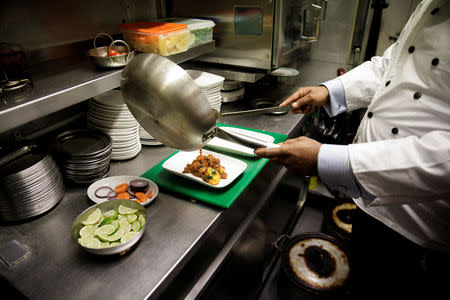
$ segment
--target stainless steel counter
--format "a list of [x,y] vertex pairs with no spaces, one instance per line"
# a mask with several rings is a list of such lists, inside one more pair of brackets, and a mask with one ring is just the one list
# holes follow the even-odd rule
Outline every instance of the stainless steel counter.
[[[161,295],[188,263],[193,256],[203,252],[208,253],[204,260],[204,265],[218,268],[222,262],[216,258],[222,255],[225,260],[226,254],[222,250],[230,250],[233,245],[227,244],[247,225],[249,220],[267,201],[285,174],[285,169],[269,163],[260,173],[229,209],[223,210],[161,190],[155,201],[146,207],[148,218],[145,232],[139,243],[123,256],[101,257],[89,254],[80,249],[71,238],[71,226],[77,215],[88,207],[95,204],[87,198],[86,191],[88,185],[73,186],[67,184],[65,196],[53,210],[32,220],[15,224],[1,224],[0,229],[0,246],[12,240],[16,240],[32,252],[10,268],[5,263],[0,263],[0,275],[26,297],[34,299],[135,299],[156,298]],[[289,113],[281,116],[263,115],[244,118],[230,117],[219,120],[221,122],[291,135],[297,135],[302,125],[302,116]],[[175,150],[163,146],[145,146],[139,155],[131,160],[113,163],[109,176],[122,175],[141,175]],[[311,74],[302,74],[297,84],[308,84],[321,82],[334,76],[336,68],[334,64],[328,64],[328,69],[311,68]],[[208,273],[212,276],[214,272],[206,267],[193,276],[190,295],[195,295],[195,288],[202,289],[206,283],[195,284],[201,280],[209,280]],[[279,99],[292,92],[296,85],[278,86],[274,92]],[[249,106],[246,100],[223,105],[223,110],[228,111]],[[311,63],[307,61],[303,66],[307,67]],[[214,246],[207,250],[213,240]]]

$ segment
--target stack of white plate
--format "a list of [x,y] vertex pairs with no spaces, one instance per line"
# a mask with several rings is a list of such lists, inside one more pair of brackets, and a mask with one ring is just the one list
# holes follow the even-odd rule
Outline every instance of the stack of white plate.
[[194,80],[208,100],[212,108],[220,112],[222,100],[221,90],[225,79],[224,77],[210,73],[197,70],[185,70]]
[[13,221],[27,219],[41,214],[51,209],[60,201],[64,194],[65,189],[61,173],[56,163],[50,154],[35,145],[28,145],[7,156],[0,159],[0,220],[5,221]]
[[139,130],[140,141],[142,145],[154,146],[157,145],[162,145],[162,143],[157,140],[150,134],[141,126],[140,125]]
[[112,90],[95,97],[89,101],[89,107],[87,116],[88,124],[88,128],[99,130],[109,135],[113,141],[111,157],[112,160],[124,160],[133,158],[139,153],[142,148],[139,133],[139,124],[129,110],[124,102],[121,92],[117,90]]
[[229,102],[233,102],[239,100],[243,98],[245,94],[245,88],[242,82],[238,81],[230,80],[225,80],[223,84],[221,92],[222,96],[222,102],[224,103]]

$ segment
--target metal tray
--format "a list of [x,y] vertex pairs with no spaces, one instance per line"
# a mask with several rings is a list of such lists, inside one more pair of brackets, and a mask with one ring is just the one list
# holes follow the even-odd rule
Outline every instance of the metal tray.
[[97,131],[85,129],[78,129],[64,132],[58,135],[55,141],[55,147],[58,154],[64,156],[65,158],[74,160],[79,159],[92,159],[92,158],[105,155],[109,151],[112,146],[112,138],[100,131]]

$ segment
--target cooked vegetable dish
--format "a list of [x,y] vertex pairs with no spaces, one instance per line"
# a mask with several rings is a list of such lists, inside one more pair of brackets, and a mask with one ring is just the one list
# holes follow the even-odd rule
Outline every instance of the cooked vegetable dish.
[[227,174],[224,167],[220,163],[220,159],[217,158],[210,154],[206,156],[203,155],[200,148],[200,153],[192,163],[185,166],[183,173],[190,173],[196,176],[202,178],[206,182],[212,185],[217,185],[220,181],[220,179],[227,179]]

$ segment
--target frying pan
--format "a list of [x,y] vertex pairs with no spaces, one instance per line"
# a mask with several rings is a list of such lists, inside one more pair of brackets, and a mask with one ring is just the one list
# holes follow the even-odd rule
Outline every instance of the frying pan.
[[[143,53],[136,56],[127,64],[122,73],[121,84],[122,95],[127,106],[140,125],[160,142],[169,147],[180,150],[187,151],[199,149],[215,136],[252,147],[278,147],[278,145],[262,141],[249,136],[226,131],[216,126],[216,121],[221,115],[211,107],[206,97],[198,86],[185,70],[167,58],[151,53]],[[247,114],[264,113],[275,110],[290,110],[290,107],[278,107],[254,110],[250,110]],[[245,115],[243,111],[234,114]]]

